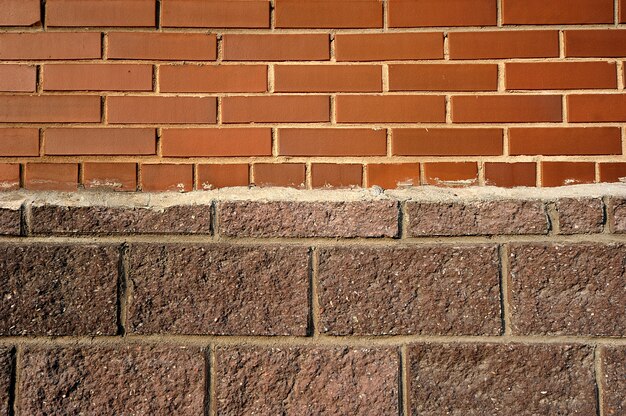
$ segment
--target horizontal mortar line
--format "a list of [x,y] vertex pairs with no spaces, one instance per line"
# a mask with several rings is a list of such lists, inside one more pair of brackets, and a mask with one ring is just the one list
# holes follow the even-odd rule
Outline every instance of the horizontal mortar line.
[[17,345],[26,346],[58,347],[67,346],[120,346],[142,344],[152,345],[157,344],[168,344],[184,346],[235,346],[286,347],[293,346],[322,347],[326,346],[349,347],[397,346],[414,343],[433,343],[437,344],[460,343],[485,344],[489,343],[504,344],[516,343],[529,344],[574,344],[618,346],[626,346],[626,338],[575,336],[518,336],[514,335],[494,336],[440,336],[418,335],[376,336],[333,336],[323,335],[315,337],[280,336],[237,336],[203,335],[127,335],[125,336],[74,336],[52,337],[39,336],[33,337],[0,337],[0,345],[5,346]]

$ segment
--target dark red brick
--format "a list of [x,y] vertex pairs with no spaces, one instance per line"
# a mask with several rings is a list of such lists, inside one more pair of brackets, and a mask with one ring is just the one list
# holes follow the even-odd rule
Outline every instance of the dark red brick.
[[626,295],[624,259],[626,255],[626,246],[622,244],[585,243],[575,244],[557,244],[538,243],[534,244],[513,244],[510,248],[510,277],[511,326],[514,335],[563,335],[586,336],[622,336],[626,331],[626,316],[624,310]]
[[603,231],[604,217],[604,208],[602,200],[598,198],[562,198],[556,201],[556,209],[558,213],[559,221],[559,234],[575,234],[600,233]]
[[103,246],[80,244],[69,245],[25,243],[26,244],[0,244],[0,275],[5,276],[0,282],[0,335],[46,335],[50,336],[71,335],[89,336],[102,335],[113,335],[117,332],[116,313],[116,299],[120,248],[110,245]]
[[398,384],[399,354],[395,348],[308,348],[300,347],[278,348],[242,347],[223,347],[216,350],[215,380],[216,410],[218,415],[315,415],[397,415],[399,411],[399,388]]
[[162,245],[140,244],[132,245],[130,249],[130,290],[133,295],[128,307],[129,331],[139,334],[204,334],[227,335],[306,335],[308,311],[308,250],[304,247],[213,245],[187,244]]
[[604,377],[599,380],[602,387],[602,394],[601,399],[604,415],[621,415],[626,414],[626,383],[626,346],[609,346],[601,348],[600,353],[602,368],[602,373]]
[[498,262],[497,249],[493,246],[436,246],[398,247],[343,247],[321,248],[319,256],[319,297],[321,316],[320,331],[332,335],[388,335],[411,334],[446,335],[498,335],[501,329]]

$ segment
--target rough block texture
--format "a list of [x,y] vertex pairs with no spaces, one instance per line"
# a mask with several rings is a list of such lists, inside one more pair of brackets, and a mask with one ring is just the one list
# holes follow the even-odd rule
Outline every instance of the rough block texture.
[[619,415],[626,412],[626,396],[623,391],[626,391],[626,347],[622,346],[606,347],[602,348],[601,353],[602,373],[604,377],[600,380],[603,392],[602,403],[605,414],[610,415]]
[[0,348],[0,414],[9,414],[9,405],[10,407],[9,398],[10,384],[12,368],[13,365],[9,348]]
[[562,234],[578,234],[599,233],[603,231],[603,225],[605,221],[604,205],[601,199],[582,198],[578,199],[570,198],[565,199],[561,199],[556,202],[556,209],[558,213],[559,223],[559,232]]
[[613,198],[610,203],[610,207],[609,209],[611,213],[613,231],[617,233],[626,233],[626,198]]
[[0,235],[20,235],[21,223],[20,209],[5,208],[1,208],[0,211]]

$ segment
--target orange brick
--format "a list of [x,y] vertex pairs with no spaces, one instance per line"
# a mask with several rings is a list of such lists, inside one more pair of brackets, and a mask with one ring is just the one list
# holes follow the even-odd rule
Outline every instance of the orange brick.
[[503,95],[501,96],[460,96],[452,97],[452,121],[458,123],[477,122],[489,123],[496,122],[562,122],[562,103],[561,96],[541,95]]
[[112,123],[147,124],[157,123],[172,124],[189,124],[198,123],[203,124],[216,123],[217,114],[216,110],[217,102],[215,97],[170,97],[148,96],[116,96],[107,98],[108,121]]
[[19,189],[20,185],[20,165],[11,163],[0,163],[0,191],[6,191]]
[[617,88],[617,75],[616,64],[608,62],[552,62],[550,63],[507,63],[505,76],[506,86],[508,90],[586,89],[600,89],[604,88],[613,89]]
[[41,60],[64,59],[94,59],[101,58],[101,33],[75,33],[47,32],[45,33],[0,33],[0,60]]
[[626,94],[591,94],[589,95],[571,95],[567,97],[568,115],[569,122],[615,122],[626,121]]
[[50,91],[152,91],[152,65],[122,64],[47,64],[44,66],[43,89]]
[[205,190],[229,187],[244,186],[249,186],[249,166],[246,164],[207,164],[205,165],[198,165],[198,188]]
[[164,60],[164,61],[173,60],[206,61],[215,60],[217,55],[217,47],[216,34],[174,33],[112,32],[108,34],[108,58],[117,59]]
[[51,26],[69,26],[73,27],[94,26],[122,26],[154,27],[156,23],[155,0],[46,0],[46,25]]
[[444,55],[443,46],[444,40],[442,32],[433,33],[396,33],[374,34],[336,34],[335,39],[335,53],[337,61],[372,61],[395,60],[438,59],[443,59]]
[[1,2],[0,13],[0,26],[30,26],[40,22],[40,11],[41,5],[40,0],[4,0]]
[[392,64],[389,68],[389,85],[390,91],[496,91],[498,86],[498,66],[489,64],[402,64],[398,65]]
[[339,188],[360,187],[362,184],[362,165],[356,164],[337,164],[313,163],[311,166],[311,172],[312,188]]
[[34,92],[36,88],[36,67],[27,65],[14,65],[10,64],[8,65],[0,65],[0,91],[17,92]]
[[622,57],[626,56],[626,30],[566,30],[564,35],[565,43],[565,57]]
[[274,67],[275,91],[280,92],[382,92],[382,66],[360,65],[279,65]]
[[156,155],[156,135],[154,129],[94,128],[51,128],[44,131],[44,154],[49,155]]
[[330,101],[328,96],[255,96],[251,97],[223,97],[222,102],[222,122],[227,123],[270,122],[326,122],[330,120]]
[[254,184],[258,186],[271,186],[294,187],[300,188],[305,186],[305,164],[274,164],[260,163],[254,165]]
[[162,26],[167,27],[221,28],[269,28],[270,20],[270,4],[268,0],[229,1],[217,0],[162,0],[161,4],[162,16]]
[[504,24],[509,25],[513,25],[534,24],[538,25],[545,24],[588,24],[613,23],[613,0],[552,0],[548,1],[542,0],[503,0],[502,7],[502,19]]
[[489,162],[484,164],[485,182],[486,185],[511,188],[512,187],[532,187],[536,186],[536,163],[531,162],[511,163],[493,163]]
[[21,156],[25,157],[32,156],[39,156],[39,130],[31,128],[0,128],[0,156],[7,157],[17,157]]
[[162,65],[159,70],[160,92],[267,92],[267,66],[263,65]]
[[503,151],[503,133],[501,129],[473,129],[457,128],[453,129],[447,128],[421,128],[417,129],[393,129],[392,140],[393,155],[410,156],[480,156],[501,155]]
[[279,154],[289,156],[384,156],[386,152],[386,130],[356,129],[319,129],[315,128],[301,129],[279,129]]
[[483,32],[453,32],[448,35],[451,59],[479,59],[528,58],[559,57],[559,36],[558,31],[550,31],[538,30],[536,31],[513,31],[499,32],[495,31]]
[[29,163],[25,165],[24,176],[24,188],[32,190],[47,190],[70,191],[76,191],[78,184],[78,164],[74,163]]
[[270,128],[209,128],[207,129],[164,129],[161,138],[161,145],[163,156],[167,157],[232,156],[272,156],[272,133]]
[[420,184],[420,171],[419,164],[415,163],[399,163],[395,164],[367,164],[367,187],[378,186],[387,189],[393,189],[405,186],[416,186]]
[[490,0],[390,0],[388,4],[389,10],[389,27],[453,26],[495,26],[497,21],[496,1]]
[[513,128],[509,130],[509,151],[511,155],[608,155],[621,154],[621,132],[619,128],[609,127],[592,128]]
[[382,2],[375,0],[319,0],[313,1],[291,0],[276,0],[275,5],[276,28],[383,28],[383,15]]
[[374,123],[419,122],[445,122],[445,98],[441,96],[422,96],[336,96],[336,116],[339,123]]
[[541,162],[542,176],[542,186],[547,187],[552,187],[579,184],[593,183],[595,180],[595,164],[590,162],[583,162],[579,163],[573,162]]
[[186,192],[193,190],[193,165],[163,164],[141,164],[141,180],[142,190],[151,192],[170,191]]
[[440,162],[436,163],[423,163],[424,175],[425,184],[440,186],[464,186],[477,184],[478,178],[478,168],[476,163],[472,162]]
[[85,188],[92,189],[109,189],[119,191],[136,191],[137,187],[137,165],[134,163],[83,163],[83,184]]
[[223,38],[223,59],[227,61],[253,61],[326,60],[330,60],[330,40],[328,34],[268,34],[264,35],[252,34],[225,34]]
[[0,122],[99,122],[101,118],[100,112],[101,108],[101,100],[99,96],[63,96],[59,95],[51,96],[22,96],[0,96]]
[[626,163],[599,163],[600,177],[600,182],[626,182]]

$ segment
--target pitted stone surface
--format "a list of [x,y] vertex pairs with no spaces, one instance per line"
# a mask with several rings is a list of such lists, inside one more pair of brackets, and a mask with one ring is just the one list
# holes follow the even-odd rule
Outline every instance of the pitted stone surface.
[[602,374],[605,376],[600,381],[602,384],[602,397],[604,414],[614,416],[626,414],[626,346],[608,346],[601,349]]
[[599,233],[603,231],[604,218],[603,203],[600,198],[563,198],[556,201],[556,208],[559,215],[559,233],[564,234]]

